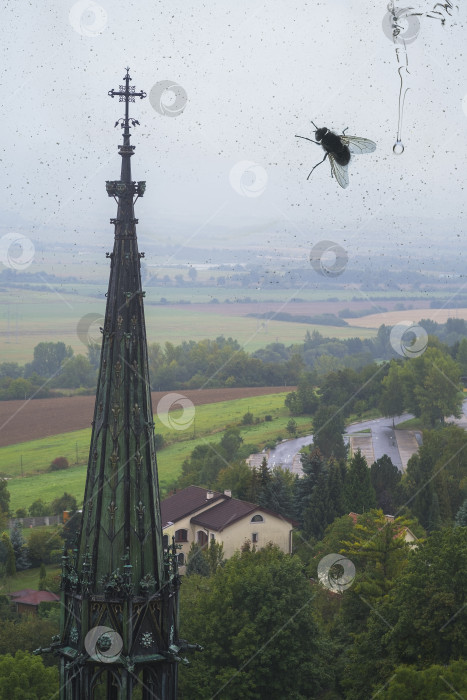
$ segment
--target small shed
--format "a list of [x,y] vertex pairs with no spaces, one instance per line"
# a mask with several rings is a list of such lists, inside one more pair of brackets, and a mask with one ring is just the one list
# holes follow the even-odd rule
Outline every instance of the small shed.
[[9,597],[16,610],[19,614],[28,613],[37,614],[39,604],[43,602],[60,602],[60,597],[54,593],[47,591],[39,591],[32,589],[24,589],[22,590],[7,594]]

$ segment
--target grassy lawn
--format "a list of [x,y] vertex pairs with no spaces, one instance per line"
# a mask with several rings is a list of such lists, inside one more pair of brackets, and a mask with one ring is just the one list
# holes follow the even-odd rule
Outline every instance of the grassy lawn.
[[359,423],[367,420],[371,420],[383,417],[381,413],[378,409],[374,408],[357,415],[356,413],[351,414],[346,421],[346,425],[351,425],[355,423]]
[[23,508],[27,509],[36,499],[41,499],[45,502],[49,502],[66,492],[74,496],[79,500],[84,492],[86,473],[86,465],[73,467],[63,471],[36,475],[29,477],[12,479],[8,481],[8,489],[11,495],[10,502],[10,508],[13,513],[19,508]]
[[[39,584],[40,567],[38,567],[19,572],[13,577],[7,577],[2,581],[0,583],[0,595],[14,592],[25,589],[31,589],[38,590]],[[60,566],[55,564],[45,566],[47,573],[47,575],[60,572]]]
[[[55,498],[62,495],[65,491],[73,495],[79,503],[83,500],[87,466],[81,465],[59,472],[40,474],[26,478],[17,478],[9,480],[8,487],[11,496],[10,505],[12,512],[19,508],[28,508],[34,500],[40,498],[46,502],[50,502]],[[221,434],[216,434],[174,444],[158,452],[158,469],[160,485],[162,492],[166,491],[168,487],[180,474],[183,462],[197,445],[219,441]],[[243,428],[242,435],[245,443],[253,448],[261,449],[269,442],[279,437],[285,438],[289,437],[285,428],[289,419],[288,415],[274,420]],[[303,417],[297,417],[297,436],[306,435],[312,430],[309,418]]]
[[[87,429],[65,433],[41,439],[16,444],[0,448],[0,476],[17,477],[22,475],[26,477],[39,473],[43,473],[47,471],[53,459],[60,456],[66,457],[71,465],[76,465],[76,455],[78,455],[78,465],[83,465],[87,463],[91,430]],[[50,479],[60,478],[60,472],[49,472]]]
[[415,417],[401,423],[396,424],[395,429],[398,430],[421,430],[428,429],[428,426],[423,424],[420,418]]
[[[0,448],[0,461],[3,471],[14,476],[8,480],[8,489],[11,495],[10,505],[12,512],[19,508],[27,508],[39,497],[47,503],[66,492],[76,497],[79,503],[83,500],[87,465],[87,451],[91,430],[87,429],[18,445]],[[245,445],[262,449],[268,442],[289,437],[286,428],[290,415],[284,404],[286,393],[282,393],[197,406],[194,423],[186,430],[182,431],[168,428],[161,422],[160,417],[156,417],[156,432],[160,432],[172,443],[158,452],[158,470],[161,489],[165,490],[180,474],[183,462],[197,445],[219,441],[223,431],[230,425],[239,425],[244,414],[249,411],[257,418],[262,419],[260,423],[241,427],[241,432]],[[52,472],[45,471],[54,457],[68,454],[73,462],[76,442],[84,461],[65,470]],[[297,435],[305,435],[312,431],[310,418],[306,417],[296,417]],[[23,463],[31,475],[20,478],[19,454],[23,454]],[[170,413],[170,418],[176,422],[181,410]],[[272,421],[264,421],[264,415],[271,415]]]

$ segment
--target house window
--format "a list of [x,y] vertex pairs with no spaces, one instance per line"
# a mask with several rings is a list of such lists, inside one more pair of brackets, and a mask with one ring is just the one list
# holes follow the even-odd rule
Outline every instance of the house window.
[[164,548],[168,548],[169,544],[168,535],[166,534],[164,535],[163,536],[163,546]]
[[211,541],[215,541],[215,534],[213,533],[211,533],[210,536]]
[[178,564],[179,566],[183,566],[185,563],[185,556],[183,552],[180,552],[177,556],[178,560]]
[[188,538],[188,531],[185,529],[180,529],[175,532],[175,541],[178,542],[187,542]]
[[252,542],[253,544],[258,543],[258,533],[252,533]]
[[264,519],[261,515],[257,514],[251,518],[251,522],[253,523],[260,522],[264,522]]
[[204,531],[200,530],[197,534],[197,542],[200,547],[202,547],[206,545],[208,541],[208,536]]

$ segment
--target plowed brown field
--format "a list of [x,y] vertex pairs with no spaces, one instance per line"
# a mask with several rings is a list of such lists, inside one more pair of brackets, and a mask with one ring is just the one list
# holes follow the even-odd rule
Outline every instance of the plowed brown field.
[[[95,396],[76,396],[72,397],[31,400],[27,401],[16,400],[0,402],[0,447],[82,429],[90,427],[93,416]],[[191,390],[177,392],[190,399],[195,406],[200,405],[269,394],[291,391],[294,387],[254,387],[250,388],[226,388]],[[173,392],[152,392],[153,410],[155,414],[159,400],[165,395]]]

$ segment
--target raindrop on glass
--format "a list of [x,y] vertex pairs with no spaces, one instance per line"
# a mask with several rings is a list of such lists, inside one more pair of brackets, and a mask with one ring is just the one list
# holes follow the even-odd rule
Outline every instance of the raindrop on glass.
[[401,155],[404,151],[404,147],[403,143],[399,140],[397,140],[393,147],[393,153],[396,155]]

